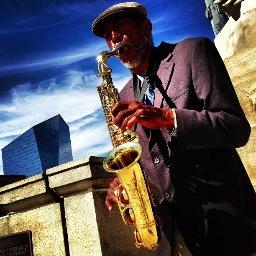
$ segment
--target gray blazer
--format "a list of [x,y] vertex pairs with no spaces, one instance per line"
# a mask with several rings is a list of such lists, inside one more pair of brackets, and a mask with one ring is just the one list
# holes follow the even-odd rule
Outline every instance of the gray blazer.
[[[197,214],[204,216],[213,208],[230,213],[250,221],[256,219],[256,199],[254,190],[237,153],[235,149],[246,144],[250,135],[250,126],[246,119],[238,100],[227,71],[214,45],[210,40],[203,38],[185,40],[175,45],[163,43],[156,49],[162,60],[157,68],[158,86],[155,91],[155,107],[175,107],[177,123],[177,137],[171,136],[168,130],[164,128],[159,130],[148,130],[138,125],[137,129],[143,149],[141,164],[151,187],[155,200],[159,203],[166,199],[173,203],[179,218],[184,222],[184,216]],[[134,100],[133,82],[131,79],[120,93],[121,99]],[[160,87],[164,88],[161,93]]]

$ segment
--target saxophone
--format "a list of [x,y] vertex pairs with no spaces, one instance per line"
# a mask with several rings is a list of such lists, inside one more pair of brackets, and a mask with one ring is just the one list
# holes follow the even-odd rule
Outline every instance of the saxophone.
[[114,123],[114,119],[111,111],[114,105],[119,99],[118,89],[114,87],[111,76],[112,69],[106,64],[109,57],[119,54],[119,51],[124,47],[124,43],[119,43],[118,47],[111,51],[104,51],[99,54],[97,58],[98,70],[99,71],[98,75],[103,80],[102,85],[97,87],[107,123],[112,143],[114,148],[110,152],[104,159],[103,166],[106,171],[117,173],[122,185],[118,187],[115,192],[118,202],[119,211],[125,224],[134,227],[135,243],[136,247],[139,248],[143,247],[150,250],[155,250],[159,244],[159,227],[156,222],[152,208],[151,199],[145,179],[141,168],[138,162],[141,156],[142,149],[138,141],[138,134],[132,131],[127,131],[123,133],[120,130]]

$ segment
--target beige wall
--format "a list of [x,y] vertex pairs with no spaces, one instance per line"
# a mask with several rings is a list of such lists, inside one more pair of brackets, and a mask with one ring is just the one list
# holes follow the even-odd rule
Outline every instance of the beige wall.
[[231,18],[229,20],[222,30],[215,39],[216,46],[226,66],[231,78],[239,99],[252,129],[251,135],[249,141],[246,146],[237,149],[240,155],[244,165],[253,184],[256,184],[256,0],[243,0],[241,8],[241,17],[236,21]]

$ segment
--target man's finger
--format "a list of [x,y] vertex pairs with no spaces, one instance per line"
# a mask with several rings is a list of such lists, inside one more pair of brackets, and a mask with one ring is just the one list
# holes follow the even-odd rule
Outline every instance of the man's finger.
[[118,202],[116,197],[112,191],[111,194],[108,194],[105,200],[105,205],[109,211],[112,210],[113,205],[116,205]]
[[130,116],[136,111],[132,109],[126,109],[121,111],[115,116],[114,121],[114,123],[121,128],[122,124],[125,120],[127,117],[129,120],[129,116]]
[[127,129],[127,123],[131,117],[130,115],[128,118],[127,116],[124,120],[123,118],[121,125],[119,127],[122,132],[125,132]]
[[113,206],[114,205],[118,203],[117,199],[114,193],[117,188],[117,187],[121,185],[120,179],[117,177],[115,177],[113,181],[110,183],[108,191],[107,190],[107,195],[105,201],[105,205],[109,211],[111,211]]
[[139,121],[138,117],[137,116],[133,116],[133,117],[129,119],[129,120],[126,124],[126,129],[128,130],[132,130],[132,129]]
[[112,109],[112,112],[113,116],[116,116],[119,112],[128,108],[129,102],[130,101],[118,101],[114,106]]

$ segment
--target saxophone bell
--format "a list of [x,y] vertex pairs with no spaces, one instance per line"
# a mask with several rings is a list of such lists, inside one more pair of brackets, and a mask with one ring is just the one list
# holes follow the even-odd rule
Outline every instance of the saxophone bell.
[[109,172],[113,172],[117,173],[123,170],[130,168],[133,164],[133,163],[138,162],[141,156],[142,150],[142,149],[139,143],[132,141],[130,141],[122,144],[112,149],[104,159],[103,164],[104,169],[108,171]]

